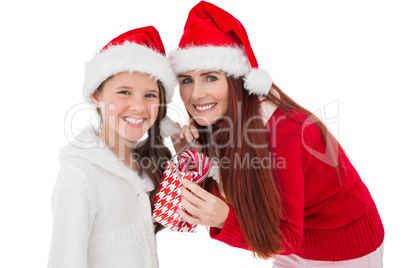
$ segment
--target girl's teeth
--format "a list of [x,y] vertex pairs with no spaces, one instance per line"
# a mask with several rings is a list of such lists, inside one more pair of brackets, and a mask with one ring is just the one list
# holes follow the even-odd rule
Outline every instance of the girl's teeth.
[[207,110],[212,108],[217,104],[215,103],[212,104],[204,106],[199,106],[195,105],[196,109],[199,110],[204,111],[202,110]]
[[140,124],[145,121],[144,117],[143,119],[135,119],[127,118],[128,117],[124,118],[124,120],[132,124],[136,125]]

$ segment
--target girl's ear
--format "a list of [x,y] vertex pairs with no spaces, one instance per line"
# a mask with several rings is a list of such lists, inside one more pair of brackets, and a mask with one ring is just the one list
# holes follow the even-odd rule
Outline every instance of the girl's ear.
[[91,99],[94,104],[97,108],[100,108],[99,101],[100,103],[99,98],[99,96],[100,94],[98,90],[96,90],[92,93],[91,98]]

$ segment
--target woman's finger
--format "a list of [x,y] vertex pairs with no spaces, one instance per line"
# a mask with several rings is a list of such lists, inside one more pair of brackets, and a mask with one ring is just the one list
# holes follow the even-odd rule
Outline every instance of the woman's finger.
[[178,122],[175,123],[177,130],[178,128],[178,135],[180,139],[183,139],[184,138],[184,134],[183,133],[182,128]]
[[199,208],[202,207],[202,206],[205,201],[201,199],[197,196],[195,195],[187,189],[185,188],[187,187],[182,187],[181,190],[182,194],[190,203]]
[[190,181],[190,180],[183,179],[182,182],[183,185],[190,190],[190,191],[201,199],[205,201],[209,200],[207,199],[215,198],[215,196],[205,190],[195,183]]
[[177,130],[178,131],[174,134],[170,136],[172,140],[172,141],[176,141],[177,143],[177,140],[180,140],[184,138],[184,136],[182,128],[178,122],[175,122],[175,126]]
[[192,215],[197,216],[195,217],[200,217],[201,215],[202,214],[200,209],[194,205],[183,196],[181,202],[184,208]]
[[189,128],[191,132],[193,137],[197,139],[199,138],[199,134],[198,130],[194,125],[190,125]]
[[192,216],[186,212],[182,210],[179,210],[178,212],[181,218],[185,221],[190,224],[200,224],[201,222],[199,218]]
[[190,143],[194,138],[194,137],[191,131],[189,126],[186,125],[182,127],[183,133],[188,143]]
[[[189,126],[185,125],[182,127],[180,127],[180,124],[176,122],[176,126],[178,129],[178,133],[170,136],[174,147],[176,152],[180,152],[183,148],[193,141],[193,139],[199,137],[198,130],[193,126]],[[196,150],[194,151],[200,152],[199,146],[199,142],[196,142],[192,145],[191,150]]]
[[179,123],[176,122],[175,124],[177,129],[178,129],[178,132],[170,136],[173,145],[176,151],[177,152],[181,150],[187,143],[184,137],[183,131]]

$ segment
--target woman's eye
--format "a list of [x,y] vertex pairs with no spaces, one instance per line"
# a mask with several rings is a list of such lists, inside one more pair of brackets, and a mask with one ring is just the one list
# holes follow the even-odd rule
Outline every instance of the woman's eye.
[[217,77],[213,76],[208,76],[207,79],[207,81],[212,82],[217,80]]
[[131,93],[127,91],[120,91],[119,94],[128,95]]
[[192,82],[192,79],[190,78],[186,78],[182,80],[183,85],[184,84],[188,84]]

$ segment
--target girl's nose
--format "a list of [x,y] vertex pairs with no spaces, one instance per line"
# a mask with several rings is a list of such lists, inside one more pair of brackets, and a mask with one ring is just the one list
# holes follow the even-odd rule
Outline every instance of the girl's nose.
[[138,113],[142,113],[146,109],[145,104],[142,98],[138,97],[132,97],[130,103],[130,110]]

